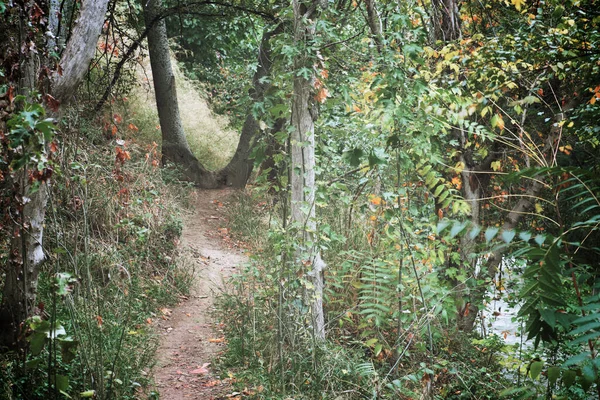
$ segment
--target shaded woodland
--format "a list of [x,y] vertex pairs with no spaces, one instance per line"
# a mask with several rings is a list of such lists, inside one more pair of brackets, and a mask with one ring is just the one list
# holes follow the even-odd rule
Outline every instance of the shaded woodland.
[[[0,1],[0,399],[65,398],[157,398],[149,372],[157,349],[153,321],[188,293],[195,274],[178,254],[183,212],[193,191],[232,188],[226,229],[251,258],[225,286],[214,317],[222,322],[227,346],[216,365],[238,390],[238,398],[297,399],[600,399],[598,260],[600,256],[600,9],[596,0],[437,0],[145,1],[97,0]],[[219,124],[215,131],[189,127],[190,92],[201,95]],[[510,330],[494,331],[494,320],[509,310],[516,310]]]

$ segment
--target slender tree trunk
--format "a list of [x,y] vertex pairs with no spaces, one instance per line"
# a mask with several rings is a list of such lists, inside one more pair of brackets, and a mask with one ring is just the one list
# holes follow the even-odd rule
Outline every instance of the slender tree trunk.
[[[231,161],[218,174],[224,177],[223,179],[227,185],[237,188],[243,188],[246,184],[252,172],[254,164],[253,160],[250,158],[250,154],[257,140],[261,135],[259,124],[251,112],[249,112],[243,125],[238,145],[235,153]],[[266,78],[270,77],[273,62],[270,41],[273,37],[283,31],[283,24],[281,23],[272,30],[264,32],[258,52],[258,64],[257,69],[253,77],[253,88],[250,93],[250,97],[257,102],[262,102],[272,85]],[[276,131],[278,123],[272,131]]]
[[[516,229],[523,215],[530,211],[533,206],[532,198],[537,197],[544,187],[543,178],[541,177],[532,181],[523,195],[511,209],[504,219],[501,231],[507,231]],[[466,332],[470,332],[474,329],[475,323],[479,309],[479,305],[485,297],[488,285],[479,285],[473,291],[470,296],[472,301],[468,305],[468,311],[459,316],[459,327]],[[489,281],[494,278],[502,261],[505,250],[504,246],[495,248],[482,267],[480,273],[485,278],[485,281]],[[567,104],[564,109],[557,113],[555,118],[557,122],[552,126],[546,140],[544,147],[548,153],[552,153],[551,150],[560,137],[562,128],[560,122],[564,120],[566,111],[572,108],[573,104]],[[541,168],[548,165],[540,165]],[[548,163],[544,159],[543,163]]]
[[[186,177],[202,188],[215,188],[225,186],[241,188],[246,185],[254,166],[250,154],[261,132],[258,122],[252,114],[248,113],[242,129],[239,142],[232,160],[220,171],[208,171],[192,153],[187,142],[179,111],[175,79],[172,68],[166,26],[163,18],[156,21],[162,10],[160,0],[147,0],[144,4],[144,16],[148,31],[148,44],[157,106],[162,134],[162,147],[163,161],[170,161],[183,168]],[[260,102],[264,100],[265,95],[272,85],[265,80],[270,74],[272,65],[272,56],[270,46],[271,38],[283,31],[283,25],[279,24],[273,30],[264,32],[258,54],[258,67],[253,78],[253,89],[250,94],[253,100]]]
[[[310,273],[314,287],[311,299],[313,329],[316,338],[323,340],[325,335],[323,304],[323,270],[325,266],[317,246],[315,234],[317,227],[315,216],[315,152],[314,121],[316,117],[316,113],[310,111],[316,106],[313,101],[313,85],[314,76],[307,78],[296,74],[293,84],[291,149],[292,155],[291,190],[291,214],[292,222],[300,227],[301,241],[304,245],[304,251],[299,251],[297,256],[302,257],[301,262],[311,265]],[[319,1],[305,2],[298,0],[293,0],[294,20],[294,38],[296,45],[301,47],[311,40],[315,30],[316,20],[321,6]],[[295,70],[302,68],[312,68],[312,57],[308,54],[301,54],[296,57],[295,64]]]
[[60,9],[60,0],[49,0],[48,26],[48,30],[46,34],[48,36],[47,45],[46,47],[49,53],[53,52],[57,52],[57,38],[59,33]]
[[376,0],[365,0],[366,7],[367,11],[367,22],[369,26],[372,36],[377,48],[379,54],[381,55],[383,51],[384,42],[384,38],[382,32],[382,24],[381,19],[376,7]]

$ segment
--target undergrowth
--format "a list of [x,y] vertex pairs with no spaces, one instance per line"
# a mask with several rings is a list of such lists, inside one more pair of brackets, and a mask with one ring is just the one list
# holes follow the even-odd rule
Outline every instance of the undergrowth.
[[[38,315],[30,321],[30,351],[26,354],[4,354],[0,362],[0,399],[96,398],[103,399],[130,399],[158,397],[151,389],[151,372],[158,342],[153,325],[161,315],[160,308],[174,304],[189,291],[193,269],[179,257],[177,246],[182,230],[181,210],[186,208],[189,186],[178,181],[176,171],[158,168],[158,146],[137,133],[147,129],[131,110],[120,109],[110,115],[111,125],[77,117],[85,111],[72,109],[66,113],[60,128],[60,145],[47,215],[44,246],[48,255],[40,276]],[[111,126],[118,127],[114,135]]]
[[387,244],[383,237],[373,237],[371,223],[366,222],[346,206],[331,203],[328,212],[321,215],[323,250],[328,263],[324,303],[327,315],[327,341],[319,342],[313,338],[305,292],[309,289],[303,268],[291,262],[295,244],[281,222],[286,212],[284,202],[275,202],[256,190],[237,194],[229,210],[229,224],[234,235],[251,245],[251,260],[228,282],[225,293],[219,298],[217,315],[226,315],[225,326],[228,348],[222,367],[233,371],[240,389],[245,388],[257,399],[384,399],[446,398],[451,399],[494,399],[507,386],[501,361],[512,351],[497,336],[482,339],[459,332],[447,316],[455,306],[449,291],[438,282],[436,275],[419,268],[420,294],[415,277],[403,277],[401,286],[398,281],[399,250]]

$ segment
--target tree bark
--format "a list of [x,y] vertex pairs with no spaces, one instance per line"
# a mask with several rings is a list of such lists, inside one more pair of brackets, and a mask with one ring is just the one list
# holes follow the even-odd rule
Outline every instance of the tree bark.
[[433,16],[433,27],[434,39],[446,42],[462,38],[460,14],[458,4],[458,0],[432,0]]
[[[299,261],[311,265],[310,275],[314,287],[311,300],[313,330],[316,339],[325,340],[325,330],[323,306],[323,270],[326,266],[317,247],[315,233],[317,228],[315,210],[315,149],[314,122],[316,118],[316,113],[313,108],[313,85],[314,75],[308,78],[296,74],[293,84],[291,149],[292,154],[291,189],[291,213],[292,223],[299,227],[304,250],[299,249],[298,253]],[[319,1],[313,1],[306,4],[300,0],[293,0],[294,24],[294,40],[298,46],[302,47],[314,36],[316,21],[321,6]],[[301,54],[296,57],[294,69],[308,68],[312,69],[311,54]]]
[[[501,231],[515,230],[523,215],[527,214],[533,206],[532,198],[536,197],[544,187],[544,183],[541,177],[533,180],[523,195],[511,209],[505,218],[502,226]],[[485,297],[488,286],[480,286],[474,289],[470,296],[472,301],[466,304],[466,307],[463,313],[459,313],[459,328],[467,332],[471,332],[474,328],[477,316],[479,312],[479,305]],[[488,281],[494,278],[502,261],[505,251],[505,247],[496,247],[487,259],[480,272]],[[547,151],[552,154],[551,150],[560,137],[562,128],[560,123],[564,121],[566,111],[572,108],[573,104],[567,104],[564,109],[557,113],[555,119],[556,121],[551,128],[545,142],[543,154]],[[547,164],[539,167],[550,165],[546,160],[542,161]]]
[[[216,171],[208,171],[191,151],[184,132],[179,110],[175,79],[172,68],[165,21],[160,17],[163,13],[160,0],[148,0],[144,5],[144,16],[148,32],[148,44],[157,106],[162,134],[162,149],[163,161],[170,161],[183,168],[185,176],[201,188],[214,188],[226,186],[242,188],[246,185],[254,166],[250,154],[261,132],[258,122],[252,113],[248,113],[243,126],[237,148],[232,159],[223,169]],[[258,67],[253,77],[253,89],[250,95],[253,100],[261,102],[272,85],[264,79],[270,75],[272,64],[272,56],[270,46],[271,38],[283,31],[283,25],[279,24],[273,30],[264,32],[258,52]]]
[[77,22],[71,33],[69,41],[61,57],[60,65],[62,69],[62,74],[57,72],[53,75],[52,90],[52,95],[58,100],[63,103],[70,101],[76,90],[86,76],[89,65],[95,53],[98,40],[104,21],[108,3],[109,0],[87,0],[82,2],[81,8]]
[[367,11],[367,22],[369,26],[372,36],[377,48],[379,54],[381,55],[383,51],[384,42],[383,38],[382,29],[382,22],[376,7],[376,0],[365,0],[366,7]]

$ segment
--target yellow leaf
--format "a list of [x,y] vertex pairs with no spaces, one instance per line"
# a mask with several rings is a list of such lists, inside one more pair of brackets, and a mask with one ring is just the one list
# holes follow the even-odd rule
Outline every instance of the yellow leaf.
[[522,7],[526,3],[525,0],[511,0],[511,2],[515,7],[518,11],[521,11]]
[[498,127],[501,132],[504,129],[505,125],[504,121],[501,115],[500,114],[496,114],[495,118],[492,119],[492,126]]
[[538,203],[535,203],[535,210],[537,213],[541,213],[543,211],[543,207]]
[[493,162],[492,161],[491,165],[490,165],[493,171],[499,171],[501,168],[501,161],[498,160]]

